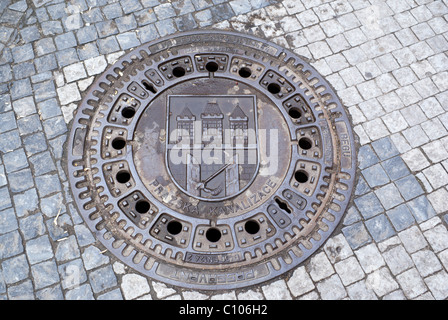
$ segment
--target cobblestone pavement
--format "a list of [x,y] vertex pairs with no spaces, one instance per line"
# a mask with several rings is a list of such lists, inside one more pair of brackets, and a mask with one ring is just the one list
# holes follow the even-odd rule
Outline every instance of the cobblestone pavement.
[[[262,0],[71,0],[1,0],[0,8],[0,299],[439,299],[448,298],[448,47],[448,2],[429,0],[335,0],[286,0],[282,1]],[[83,94],[98,74],[125,52],[143,43],[171,33],[205,27],[235,30],[265,38],[280,44],[309,59],[314,67],[333,85],[351,115],[355,131],[359,137],[359,179],[354,200],[342,224],[326,244],[301,266],[284,278],[250,289],[209,293],[170,287],[143,277],[110,256],[92,235],[77,212],[61,162],[69,123]]]

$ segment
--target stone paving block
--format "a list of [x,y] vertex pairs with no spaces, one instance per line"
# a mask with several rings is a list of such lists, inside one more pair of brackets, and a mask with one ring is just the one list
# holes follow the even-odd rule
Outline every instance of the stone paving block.
[[101,8],[102,11],[106,18],[107,19],[109,20],[123,16],[122,15],[122,8],[119,2],[115,2],[107,5]]
[[378,299],[373,290],[367,287],[365,281],[362,280],[351,285],[346,288],[349,296],[352,300],[378,300]]
[[376,270],[385,265],[385,262],[375,244],[369,244],[354,251],[363,269],[366,273],[370,273],[375,270]]
[[62,264],[58,266],[58,271],[61,278],[61,282],[62,288],[67,289],[76,288],[87,280],[87,275],[85,270],[81,259],[76,259],[69,262]]
[[345,287],[362,279],[365,275],[361,267],[356,258],[352,256],[335,264],[334,266],[336,271]]
[[286,284],[284,280],[278,280],[274,282],[269,284],[262,287],[262,290],[267,300],[292,300],[291,294],[289,292],[287,288]]
[[405,204],[404,204],[397,206],[397,207],[387,211],[386,214],[390,220],[393,226],[397,231],[401,231],[407,228],[412,225],[415,221],[415,220],[412,214],[408,208]]
[[[35,59],[34,62],[37,72],[41,73],[44,72],[52,70],[57,69],[57,62],[56,58],[54,54],[48,54]],[[58,52],[55,54],[57,55],[60,53]]]
[[393,183],[392,183],[375,190],[375,193],[378,198],[383,206],[386,210],[390,209],[402,203],[404,201],[403,200],[398,190]]
[[124,296],[126,300],[131,300],[150,292],[150,288],[147,280],[143,277],[136,274],[125,274],[122,278],[121,288]]
[[358,222],[354,224],[343,228],[342,231],[352,249],[356,249],[366,244],[371,242],[372,240],[367,230],[362,222]]
[[40,197],[44,197],[61,190],[61,187],[59,179],[57,175],[55,174],[46,174],[41,176],[35,177],[36,187],[40,196]]
[[3,154],[3,158],[4,163],[6,174],[17,171],[28,167],[28,163],[27,158],[25,152],[23,148],[20,148],[13,151]]
[[424,235],[434,251],[435,253],[439,252],[448,248],[448,232],[445,226],[441,224],[438,225],[424,232]]
[[439,214],[448,211],[448,201],[445,200],[448,199],[448,191],[442,188],[427,195],[427,197],[437,214]]
[[[29,156],[45,150],[47,149],[47,147],[46,140],[44,134],[41,132],[37,132],[37,133],[23,137],[23,143],[28,157]],[[18,138],[18,133],[17,136]]]
[[9,287],[7,292],[9,300],[34,300],[34,295],[32,282],[29,280],[27,280],[19,284],[12,286]]
[[442,269],[442,266],[437,257],[431,250],[423,249],[412,254],[411,256],[414,262],[416,267],[421,275],[425,277],[438,271]]
[[34,115],[27,116],[23,118],[18,119],[17,122],[18,128],[21,136],[27,135],[33,133],[38,132],[42,130],[41,122],[38,114],[32,114]]
[[12,48],[12,55],[15,63],[18,63],[33,59],[34,57],[34,51],[32,46],[33,45],[29,43],[21,46],[17,46]]
[[403,178],[396,181],[395,182],[395,183],[404,199],[409,200],[421,195],[425,192],[424,191],[419,183],[415,177],[411,175],[408,176]]
[[108,289],[117,285],[117,280],[112,268],[113,267],[109,265],[107,266],[106,266],[91,272],[89,275],[89,279],[94,293],[98,293]]
[[140,41],[139,41],[135,32],[132,31],[124,33],[121,33],[116,36],[118,43],[119,43],[122,50],[125,50],[136,47],[140,45]]
[[93,246],[88,246],[84,251],[82,255],[82,256],[86,270],[90,270],[96,268],[105,264],[109,263],[109,259],[106,255],[102,254],[100,250],[97,247]]
[[87,77],[87,75],[82,62],[77,62],[79,63],[72,64],[63,68],[64,75],[66,79],[67,84],[68,83],[82,79]]
[[448,180],[448,174],[441,164],[435,164],[423,170],[423,173],[426,177],[434,189],[437,189],[445,185]]
[[32,265],[49,259],[54,256],[52,248],[48,238],[49,237],[45,235],[34,239],[30,240],[26,243],[25,247],[28,260]]
[[384,210],[378,198],[375,194],[375,193],[372,192],[355,199],[355,203],[360,212],[363,217],[367,219],[372,217],[384,211]]
[[420,222],[425,221],[431,218],[437,214],[435,212],[428,200],[426,196],[423,195],[415,199],[410,201],[407,203],[410,210],[417,222]]
[[343,235],[339,234],[332,238],[327,241],[323,248],[327,256],[331,263],[335,263],[339,261],[343,260],[353,255],[353,252],[350,247],[347,241]]
[[328,277],[334,273],[334,270],[332,266],[325,253],[323,252],[322,252],[315,255],[311,258],[310,262],[307,267],[307,271],[308,271],[313,281],[319,281],[327,277]]
[[399,246],[394,247],[389,250],[384,252],[382,255],[392,273],[392,274],[396,275],[402,273],[402,272],[411,268],[415,265],[414,264],[410,256],[405,250],[403,246],[399,245]]
[[359,162],[358,166],[360,169],[364,169],[378,163],[379,162],[378,158],[369,144],[364,146],[360,147],[358,154],[358,162]]
[[91,286],[88,284],[84,284],[82,285],[74,288],[66,292],[65,297],[68,300],[94,300],[94,298]]
[[309,275],[306,271],[305,267],[298,267],[294,272],[291,277],[287,282],[287,284],[293,296],[296,297],[304,294],[313,290],[315,287]]
[[362,176],[360,176],[358,182],[357,186],[356,184],[355,194],[356,196],[360,196],[365,194],[369,192],[371,189],[368,185],[365,180]]
[[389,238],[394,235],[395,235],[395,231],[389,221],[384,214],[382,214],[377,216],[366,221],[365,224],[369,232],[372,236],[375,241],[379,242]]
[[448,296],[448,274],[444,271],[442,271],[438,273],[428,277],[424,280],[429,289],[433,295],[435,299],[442,300],[442,299],[446,299]]
[[90,9],[81,13],[81,16],[86,25],[88,24],[92,24],[98,22],[103,21],[103,17],[100,8],[94,8],[90,7]]
[[427,246],[428,244],[420,230],[415,226],[413,226],[403,231],[398,233],[398,235],[408,253],[413,253]]
[[80,253],[79,248],[74,235],[72,235],[62,239],[58,242],[55,252],[55,257],[58,262],[62,262],[75,259],[76,258],[80,257]]
[[36,292],[36,296],[38,300],[50,300],[54,301],[55,300],[64,300],[64,297],[61,289],[59,285],[55,285],[57,286],[50,287],[40,290]]
[[399,288],[397,283],[392,276],[387,268],[383,266],[383,268],[377,270],[368,275],[366,279],[366,284],[368,288],[370,288],[380,297],[392,292]]
[[155,25],[160,36],[162,36],[162,37],[173,33],[177,31],[175,27],[174,21],[171,19],[167,19],[165,20],[156,22]]
[[56,264],[54,260],[51,260],[44,262],[31,266],[31,271],[34,281],[35,289],[40,289],[54,284],[60,281],[59,277]]
[[3,234],[8,233],[17,229],[18,229],[18,225],[16,216],[13,208],[10,208],[0,211],[0,234]]
[[79,44],[85,44],[92,41],[95,41],[98,37],[97,31],[94,25],[89,25],[91,26],[86,26],[76,31],[76,37],[77,39]]
[[423,280],[418,272],[415,268],[411,268],[413,269],[408,270],[397,276],[397,280],[399,284],[407,298],[412,299],[418,296],[427,291],[427,288]]
[[398,156],[393,158],[386,160],[382,162],[382,165],[388,175],[392,181],[402,178],[410,173],[409,169],[407,167],[401,158],[401,157]]
[[422,152],[418,149],[413,149],[408,152],[402,155],[403,160],[404,160],[412,172],[413,171],[419,171],[429,166],[429,162]]
[[31,188],[34,186],[31,170],[27,168],[22,170],[11,173],[8,176],[9,183],[9,187],[12,193],[19,193]]
[[350,225],[355,223],[361,220],[361,215],[360,217],[359,210],[355,207],[357,206],[351,206],[347,211],[344,217],[343,224],[346,225]]
[[33,156],[29,158],[33,170],[35,175],[38,176],[48,173],[52,171],[56,170],[56,168],[51,157],[50,153],[47,151],[42,153]]
[[95,58],[99,55],[99,51],[97,46],[95,42],[90,42],[92,43],[87,43],[83,45],[78,47],[77,50],[78,56],[80,60],[85,60],[91,58]]
[[113,290],[98,296],[97,299],[98,300],[123,300],[123,297],[121,293],[120,289],[115,289]]
[[42,215],[43,214],[37,213],[25,217],[19,220],[20,228],[21,231],[25,240],[28,240],[42,235],[45,234],[46,230]]
[[79,61],[79,58],[77,54],[77,50],[74,48],[68,48],[68,49],[57,51],[55,54],[57,61],[58,64],[61,68]]
[[26,255],[22,254],[17,256],[3,261],[1,265],[3,272],[3,278],[6,284],[11,284],[16,283],[25,279],[29,277],[30,268],[25,256]]
[[321,296],[322,300],[340,300],[346,297],[347,293],[343,284],[340,279],[338,275],[334,275],[320,282],[316,285],[319,292]]
[[74,229],[76,234],[79,245],[82,247],[93,244],[96,240],[93,236],[89,229],[83,224],[79,224],[81,225],[75,225]]

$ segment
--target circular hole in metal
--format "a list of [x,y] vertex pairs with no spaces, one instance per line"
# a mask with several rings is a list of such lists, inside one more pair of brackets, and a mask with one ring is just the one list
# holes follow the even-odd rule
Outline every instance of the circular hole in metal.
[[289,109],[288,114],[289,114],[291,118],[296,119],[300,118],[301,117],[301,113],[299,109],[294,107]]
[[177,67],[173,69],[172,73],[174,76],[178,78],[184,76],[186,72],[184,68],[182,67]]
[[312,141],[310,139],[306,138],[301,138],[299,141],[299,147],[305,150],[308,150],[312,148]]
[[248,232],[250,234],[255,234],[259,232],[260,228],[259,224],[257,221],[253,220],[249,220],[245,223],[244,227],[247,233]]
[[131,176],[129,172],[122,170],[124,171],[119,171],[116,175],[116,180],[120,183],[126,183],[130,180]]
[[167,230],[170,234],[175,235],[179,234],[182,230],[182,223],[181,223],[177,221],[173,220],[174,221],[170,221],[167,226]]
[[124,118],[132,118],[135,114],[136,112],[134,108],[130,107],[126,107],[124,108],[123,108],[121,113]]
[[136,203],[135,208],[137,212],[143,214],[148,212],[150,208],[150,206],[149,202],[145,200],[141,200]]
[[115,138],[112,142],[112,147],[117,150],[119,150],[123,149],[126,145],[126,141],[122,138]]
[[215,62],[211,61],[206,64],[206,70],[210,72],[214,72],[218,71],[219,67],[219,65]]
[[267,88],[270,93],[274,94],[278,94],[281,90],[281,89],[280,85],[279,85],[275,83],[270,83]]
[[308,181],[308,174],[304,171],[296,171],[294,175],[296,181],[300,183],[304,183]]
[[215,228],[211,228],[207,230],[206,235],[207,240],[208,240],[211,242],[216,242],[220,240],[221,238],[221,231]]
[[248,78],[252,75],[252,71],[251,69],[246,67],[242,67],[239,71],[239,75],[244,78]]

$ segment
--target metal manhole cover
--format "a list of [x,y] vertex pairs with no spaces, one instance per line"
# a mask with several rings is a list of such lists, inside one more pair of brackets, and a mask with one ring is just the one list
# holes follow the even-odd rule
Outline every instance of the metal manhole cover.
[[113,254],[131,267],[152,278],[171,284],[190,288],[215,290],[243,287],[267,281],[295,267],[319,248],[334,230],[343,215],[351,196],[355,177],[356,157],[353,134],[344,108],[325,80],[302,59],[274,44],[250,36],[220,31],[201,31],[176,35],[141,46],[122,58],[97,79],[82,102],[75,117],[68,145],[68,166],[70,183],[80,212],[95,235]]

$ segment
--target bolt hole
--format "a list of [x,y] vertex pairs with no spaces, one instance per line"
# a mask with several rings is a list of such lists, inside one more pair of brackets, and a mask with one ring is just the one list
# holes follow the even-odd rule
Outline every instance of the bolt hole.
[[214,72],[218,71],[219,67],[219,65],[215,62],[211,61],[206,64],[206,70],[213,73]]
[[170,221],[167,226],[167,230],[170,234],[175,235],[179,234],[182,230],[182,223],[172,220],[174,221]]
[[115,138],[112,142],[112,147],[117,150],[119,150],[123,149],[126,145],[126,141],[122,138]]
[[126,183],[130,180],[131,176],[129,172],[127,171],[119,171],[116,175],[116,180],[120,183]]
[[251,69],[246,67],[242,67],[239,71],[239,75],[244,78],[249,78],[252,74],[252,73]]
[[281,90],[281,89],[280,85],[279,85],[275,83],[270,83],[267,88],[270,93],[274,94],[278,94]]
[[310,139],[306,138],[301,138],[299,141],[299,147],[305,150],[308,150],[312,148],[312,143]]
[[297,182],[302,183],[304,183],[308,181],[308,174],[306,172],[302,171],[296,171],[294,175],[295,178]]
[[259,232],[260,228],[259,223],[257,221],[253,220],[250,220],[245,223],[244,227],[247,233],[248,232],[250,234],[255,234]]
[[136,203],[135,208],[137,212],[143,214],[148,212],[150,208],[150,206],[149,202],[145,200],[141,200]]
[[123,108],[121,113],[124,118],[132,118],[135,114],[136,112],[134,108],[130,107],[126,107],[124,108]]
[[211,242],[216,242],[220,240],[221,238],[221,231],[215,228],[211,228],[207,230],[206,235],[207,240],[208,240]]
[[279,199],[277,197],[275,200],[279,207],[283,210],[288,213],[291,213],[291,211],[287,204]]
[[177,67],[173,69],[172,73],[174,76],[178,78],[184,76],[186,72],[184,68],[182,67]]
[[301,117],[301,113],[299,109],[295,108],[290,108],[288,112],[288,114],[289,114],[291,118],[296,119],[300,118]]
[[143,86],[149,91],[155,94],[157,93],[157,91],[152,84],[151,84],[146,81],[142,81]]

